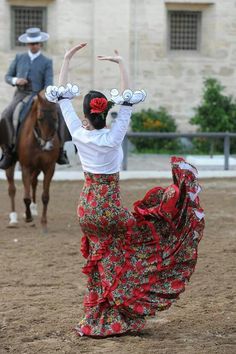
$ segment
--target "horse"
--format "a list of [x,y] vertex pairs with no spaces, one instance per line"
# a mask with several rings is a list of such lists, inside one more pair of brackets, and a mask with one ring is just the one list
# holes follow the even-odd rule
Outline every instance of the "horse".
[[[50,185],[55,169],[56,162],[58,158],[60,145],[59,138],[57,133],[58,121],[58,109],[56,104],[47,101],[42,90],[35,98],[32,106],[24,121],[20,127],[16,145],[17,158],[21,166],[22,172],[22,179],[24,187],[25,221],[28,223],[33,221],[33,214],[37,214],[37,210],[35,210],[36,202],[36,192],[38,181],[38,176],[42,170],[44,176],[43,181],[43,191],[41,196],[43,207],[41,219],[42,230],[47,233],[47,209],[49,201],[49,195]],[[16,189],[14,179],[14,173],[16,162],[12,166],[5,171],[8,184],[8,192],[11,203],[11,209],[9,227],[18,227],[17,214],[15,210],[15,199]]]

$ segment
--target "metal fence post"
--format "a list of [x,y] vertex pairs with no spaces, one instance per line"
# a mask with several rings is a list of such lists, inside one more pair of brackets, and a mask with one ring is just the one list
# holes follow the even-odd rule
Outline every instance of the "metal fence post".
[[128,139],[127,135],[126,135],[123,141],[122,148],[123,146],[123,153],[124,155],[122,165],[122,169],[126,171],[127,170],[128,158]]
[[230,148],[230,138],[227,132],[224,138],[224,170],[229,170],[229,164]]

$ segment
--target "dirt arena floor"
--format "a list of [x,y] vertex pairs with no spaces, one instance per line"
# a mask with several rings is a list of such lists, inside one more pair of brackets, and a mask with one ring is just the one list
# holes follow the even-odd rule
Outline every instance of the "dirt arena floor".
[[[235,298],[236,281],[235,276],[236,254],[236,179],[201,180],[203,191],[201,195],[202,203],[206,213],[206,230],[199,248],[199,260],[191,281],[181,299],[168,310],[149,320],[144,331],[138,335],[119,337],[100,340],[77,337],[71,330],[81,317],[83,312],[82,302],[85,285],[85,279],[81,272],[83,260],[80,254],[80,239],[81,235],[75,211],[82,182],[52,182],[49,212],[49,231],[47,235],[41,233],[39,219],[35,219],[35,226],[26,225],[23,220],[22,195],[23,191],[21,183],[17,182],[17,208],[20,214],[20,224],[18,229],[7,229],[9,203],[5,181],[0,181],[0,339],[0,354],[10,353],[19,354],[48,354],[61,353],[76,354],[80,353],[139,354],[155,353],[159,354],[219,354],[236,354],[236,307]],[[132,202],[142,197],[145,191],[156,184],[167,186],[169,181],[140,180],[138,181],[122,181],[121,185],[124,205],[131,207]]]

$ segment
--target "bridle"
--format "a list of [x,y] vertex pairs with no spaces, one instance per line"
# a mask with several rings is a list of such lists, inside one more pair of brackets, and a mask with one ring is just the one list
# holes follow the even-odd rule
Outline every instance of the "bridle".
[[40,114],[40,117],[37,117],[37,121],[35,126],[34,127],[33,132],[37,142],[42,150],[45,151],[49,151],[53,149],[53,144],[56,132],[57,132],[58,126],[58,120],[54,122],[53,131],[48,137],[44,138],[42,138],[41,133],[41,131],[39,123],[41,120],[42,122],[44,121],[48,118],[49,119],[55,111],[54,110],[44,109],[40,108],[39,112],[42,113],[42,117]]

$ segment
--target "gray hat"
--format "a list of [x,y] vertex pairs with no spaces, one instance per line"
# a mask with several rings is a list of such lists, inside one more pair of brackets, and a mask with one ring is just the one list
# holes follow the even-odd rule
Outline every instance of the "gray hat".
[[19,36],[18,40],[23,43],[34,43],[47,41],[49,37],[49,34],[45,32],[41,32],[39,28],[30,28],[26,30],[26,33],[25,33],[20,36]]

